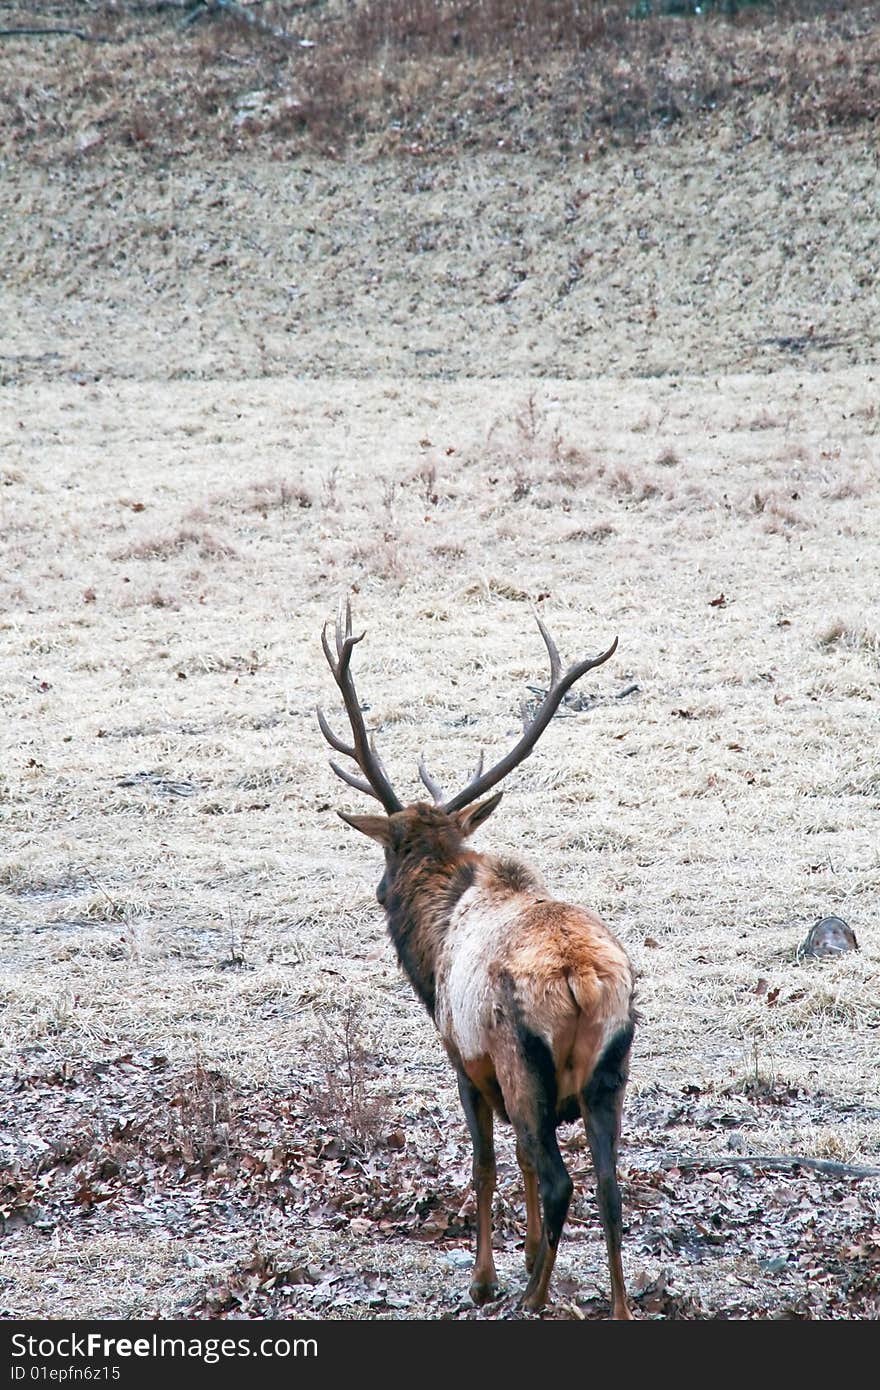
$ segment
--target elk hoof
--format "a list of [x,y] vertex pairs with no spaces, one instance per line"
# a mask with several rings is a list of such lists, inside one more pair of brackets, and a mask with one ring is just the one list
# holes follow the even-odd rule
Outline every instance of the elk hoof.
[[471,1284],[469,1289],[470,1297],[475,1304],[480,1305],[496,1300],[500,1295],[501,1291],[500,1286],[495,1280],[485,1281],[475,1279]]
[[520,1306],[523,1311],[531,1313],[540,1313],[544,1308],[547,1300],[537,1292],[531,1293],[526,1291],[520,1300]]

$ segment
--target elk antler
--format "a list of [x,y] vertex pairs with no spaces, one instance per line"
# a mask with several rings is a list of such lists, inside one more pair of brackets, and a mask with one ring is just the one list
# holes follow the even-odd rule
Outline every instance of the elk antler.
[[368,735],[350,669],[353,648],[366,634],[352,636],[352,621],[350,600],[346,600],[344,610],[341,599],[335,624],[335,658],[328,639],[326,622],[321,636],[322,646],[333,676],[342,694],[353,737],[353,746],[347,745],[332,732],[320,708],[316,712],[321,731],[332,748],[353,760],[364,775],[363,779],[332,761],[329,765],[337,775],[348,784],[380,801],[389,815],[404,808],[395,792],[373,741]]
[[602,664],[612,656],[618,645],[617,637],[608,649],[596,657],[588,658],[574,664],[563,674],[558,649],[540,617],[536,615],[538,626],[548,651],[551,667],[550,686],[531,720],[527,716],[523,705],[523,733],[519,741],[500,761],[486,771],[482,772],[482,758],[475,774],[463,789],[444,803],[442,809],[448,813],[460,810],[495,785],[531,753],[568,690],[588,671]]
[[[423,752],[418,764],[419,775],[422,782],[431,793],[435,805],[442,807],[447,795],[442,787],[430,773],[426,765]],[[482,772],[484,761],[484,756],[481,750],[476,768],[472,776],[472,780],[476,779]]]

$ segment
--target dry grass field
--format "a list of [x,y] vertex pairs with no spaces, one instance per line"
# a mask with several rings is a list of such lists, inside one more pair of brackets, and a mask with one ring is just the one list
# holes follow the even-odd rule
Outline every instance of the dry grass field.
[[[693,132],[552,172],[548,155],[460,153],[425,163],[301,153],[286,171],[303,195],[284,205],[279,162],[257,148],[219,159],[196,147],[177,163],[111,149],[53,163],[42,146],[7,164],[4,384],[0,389],[1,1057],[0,1078],[0,1317],[513,1317],[522,1271],[523,1203],[511,1139],[501,1135],[496,1258],[507,1298],[477,1311],[466,1299],[474,1223],[469,1146],[452,1075],[427,1018],[395,965],[374,895],[380,855],[335,816],[363,801],[333,777],[313,709],[341,721],[319,634],[346,592],[367,638],[355,654],[357,685],[397,787],[418,796],[418,754],[449,785],[509,741],[547,658],[533,616],[541,612],[567,660],[620,640],[615,658],[583,681],[510,785],[478,843],[535,863],[557,895],[598,909],[623,940],[638,970],[640,1014],[621,1153],[626,1269],[638,1318],[876,1318],[880,1309],[880,968],[878,491],[877,228],[867,197],[876,162],[865,125],[703,147]],[[583,1139],[573,1126],[562,1142],[577,1187],[546,1318],[606,1317],[607,1271]],[[523,202],[523,299],[478,294],[510,248],[517,187]],[[797,952],[812,922],[831,913],[850,922],[860,950],[810,960]],[[436,237],[422,252],[403,253],[408,186]],[[680,212],[693,183],[721,194],[690,242]],[[302,253],[296,297],[291,241],[313,217],[326,254]],[[270,260],[244,234],[250,180]],[[743,216],[737,199],[763,182],[762,222]],[[628,236],[646,209],[646,175],[656,236]],[[0,52],[7,87],[15,83],[14,44]],[[562,298],[559,270],[586,251]]]

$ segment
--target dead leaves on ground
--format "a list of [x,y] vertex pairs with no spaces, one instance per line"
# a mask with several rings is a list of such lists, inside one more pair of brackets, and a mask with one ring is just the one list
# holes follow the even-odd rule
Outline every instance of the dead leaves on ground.
[[0,1136],[6,1156],[0,1211],[8,1232],[26,1225],[45,1233],[87,1216],[117,1230],[164,1224],[178,1239],[220,1223],[238,1229],[252,1228],[254,1208],[275,1207],[292,1232],[317,1227],[345,1229],[360,1237],[467,1238],[471,1228],[470,1205],[458,1212],[469,1193],[470,1169],[463,1145],[445,1138],[436,1117],[410,1116],[391,1118],[369,1149],[348,1128],[344,1114],[327,1108],[326,1077],[298,1070],[296,1089],[288,1093],[234,1087],[222,1073],[199,1066],[175,1073],[163,1058],[128,1054],[108,1063],[22,1072],[4,1084],[4,1108],[11,1118]]
[[[127,1054],[103,1062],[25,1067],[0,1084],[4,1120],[0,1135],[0,1229],[12,1242],[37,1242],[86,1222],[92,1231],[158,1233],[180,1242],[194,1236],[271,1235],[272,1249],[259,1248],[180,1312],[190,1317],[517,1317],[516,1289],[494,1306],[474,1310],[465,1295],[474,1232],[470,1150],[462,1118],[444,1115],[430,1102],[383,1097],[382,1124],[368,1135],[355,1136],[341,1110],[327,1108],[327,1078],[319,1066],[292,1072],[287,1089],[237,1086],[221,1072],[198,1065],[178,1071],[162,1056]],[[749,1166],[711,1170],[711,1147],[726,1132],[742,1141],[765,1107],[788,1107],[795,1115],[815,1117],[834,1102],[789,1087],[757,1086],[751,1090],[688,1086],[675,1096],[656,1087],[630,1097],[621,1166],[628,1257],[642,1263],[631,1288],[637,1314],[651,1318],[875,1318],[880,1316],[880,1185],[800,1171],[767,1173]],[[576,1186],[564,1242],[602,1242],[589,1159],[579,1128],[563,1128],[560,1142]],[[519,1171],[501,1152],[495,1216],[495,1247],[519,1258],[525,1232]],[[430,1246],[449,1267],[448,1277],[425,1274],[423,1289],[380,1272],[382,1246],[397,1242]],[[546,1318],[607,1317],[607,1301],[560,1270]],[[312,1233],[329,1231],[341,1234],[339,1265],[318,1264],[305,1251]],[[699,1170],[687,1167],[688,1150],[702,1161]],[[672,1143],[681,1148],[680,1167],[668,1151]]]

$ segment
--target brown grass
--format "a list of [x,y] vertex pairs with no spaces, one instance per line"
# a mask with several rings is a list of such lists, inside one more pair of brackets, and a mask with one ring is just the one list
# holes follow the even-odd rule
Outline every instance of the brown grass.
[[[747,1132],[748,1146],[876,1162],[880,1132],[866,1109],[875,1103],[877,794],[871,700],[876,694],[875,598],[863,557],[880,524],[873,493],[829,498],[821,466],[754,455],[753,434],[740,428],[753,378],[708,385],[507,383],[424,384],[260,384],[150,387],[165,429],[139,415],[143,386],[19,388],[15,407],[58,433],[59,451],[34,478],[27,441],[14,444],[10,504],[44,508],[52,570],[35,549],[18,562],[21,583],[39,599],[2,619],[8,656],[0,683],[9,743],[2,802],[8,849],[0,873],[3,930],[13,945],[4,976],[6,1066],[30,1056],[62,1067],[140,1050],[248,1084],[294,1088],[299,1065],[333,1040],[323,1104],[360,1153],[371,1151],[374,1097],[437,1105],[437,1122],[464,1141],[453,1084],[427,1021],[393,966],[372,892],[380,865],[335,819],[334,807],[358,801],[331,777],[312,709],[319,700],[339,720],[317,636],[340,591],[353,588],[357,624],[369,632],[357,655],[358,686],[395,782],[413,795],[418,751],[450,786],[466,776],[480,746],[500,750],[516,731],[518,702],[546,673],[530,609],[539,602],[567,657],[620,636],[619,657],[587,690],[598,703],[557,719],[531,762],[513,777],[486,843],[533,859],[559,894],[597,907],[622,935],[639,967],[642,1026],[633,1071],[633,1104],[651,1089],[738,1085],[757,1071],[840,1102],[836,1118],[789,1129],[769,1111]],[[308,494],[334,493],[334,506],[251,508],[249,485],[229,486],[250,465],[253,436],[311,439]],[[852,469],[867,468],[873,444],[859,411],[822,413],[794,374],[763,387],[772,414],[789,417],[814,458],[838,448]],[[223,1101],[194,1079],[174,1121],[195,1156],[223,1142]],[[830,911],[852,922],[862,950],[838,961],[796,962],[806,925]],[[200,504],[226,541],[202,562],[214,587],[205,602],[186,578],[197,541],[166,545]],[[177,605],[129,607],[126,570],[149,517],[143,566],[158,573]],[[242,440],[207,462],[182,452],[193,413],[226,427],[243,416]],[[797,490],[811,527],[773,529],[749,500]],[[73,441],[96,440],[88,491],[71,500],[68,462]],[[867,372],[857,368],[824,381],[857,406],[871,390]],[[162,1308],[178,1307],[193,1279],[169,1257]],[[43,1312],[67,1306],[26,1279],[17,1306]],[[145,513],[108,508],[122,469]],[[551,482],[543,469],[553,439],[573,479]],[[156,1307],[128,1281],[112,1310]],[[456,442],[433,453],[429,500],[420,439]],[[640,427],[657,408],[665,412],[662,440]],[[700,1155],[717,1140],[694,1130],[685,1141]],[[582,1268],[583,1247],[570,1246],[560,1268]],[[395,1259],[429,1258],[405,1241]],[[85,569],[98,597],[81,603]],[[343,1018],[358,1024],[346,1052]],[[311,1240],[328,1256],[333,1233]],[[516,497],[519,469],[532,485]],[[376,568],[385,547],[396,565]],[[658,461],[673,446],[678,465]]]
[[[278,0],[260,6],[257,24],[242,23],[228,12],[205,6],[181,29],[179,7],[130,4],[91,6],[86,28],[99,41],[8,39],[19,77],[4,84],[2,143],[40,159],[91,159],[112,145],[151,159],[173,157],[198,145],[229,150],[260,147],[282,158],[307,149],[336,154],[353,145],[387,153],[422,154],[478,149],[520,151],[531,146],[540,128],[546,152],[593,155],[607,144],[627,143],[656,128],[672,135],[725,122],[781,140],[828,129],[869,128],[878,111],[877,5],[798,4],[746,7],[735,19],[712,9],[699,16],[634,17],[631,0],[576,5],[569,0],[375,0],[307,7]],[[43,21],[83,27],[81,8],[57,0]],[[12,3],[4,14],[9,27],[27,23],[28,8]],[[568,284],[581,274],[575,260]]]
[[195,552],[201,559],[231,558],[235,553],[233,548],[210,532],[181,527],[169,533],[158,536],[149,536],[133,542],[116,553],[115,559],[144,561],[157,560],[166,560],[187,551]]

